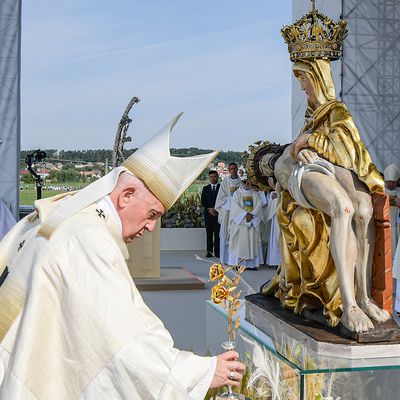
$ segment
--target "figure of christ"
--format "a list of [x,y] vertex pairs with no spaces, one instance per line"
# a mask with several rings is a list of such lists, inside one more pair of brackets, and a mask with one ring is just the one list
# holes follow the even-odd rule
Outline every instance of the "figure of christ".
[[[295,62],[293,69],[300,82],[302,90],[306,91],[310,114],[299,136],[283,153],[277,160],[274,167],[274,174],[277,181],[276,189],[281,196],[282,190],[288,191],[296,204],[303,208],[318,210],[331,218],[329,239],[330,251],[336,270],[343,312],[340,318],[341,323],[352,332],[363,332],[374,328],[370,318],[382,323],[389,318],[389,313],[381,309],[371,300],[370,287],[374,241],[374,230],[373,211],[370,194],[371,182],[376,185],[372,187],[377,191],[377,176],[370,178],[358,175],[357,164],[354,160],[346,160],[343,154],[336,154],[338,145],[334,141],[338,134],[335,129],[341,124],[346,127],[350,125],[349,121],[337,121],[337,115],[344,116],[353,123],[353,136],[359,137],[350,115],[343,112],[345,106],[336,100],[329,91],[333,86],[333,81],[320,85],[324,80],[320,77],[331,78],[329,61],[320,60],[306,63]],[[329,113],[329,102],[342,113]],[[364,145],[345,132],[352,140],[359,147]],[[375,176],[375,167],[371,162],[368,169]],[[280,281],[284,275],[286,266],[282,265]],[[328,117],[318,119],[317,113],[324,114]],[[263,293],[272,293],[268,288],[264,288]],[[359,153],[369,155],[363,146],[364,153]],[[355,295],[355,276],[357,289]]]

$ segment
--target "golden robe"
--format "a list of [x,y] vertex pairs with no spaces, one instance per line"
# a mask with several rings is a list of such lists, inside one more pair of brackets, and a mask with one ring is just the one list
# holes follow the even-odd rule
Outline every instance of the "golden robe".
[[[340,319],[342,312],[341,296],[335,267],[330,251],[330,233],[331,221],[329,216],[317,210],[304,208],[297,204],[287,191],[282,191],[280,204],[277,211],[277,220],[282,232],[281,263],[275,276],[264,291],[265,295],[274,293],[284,307],[293,308],[295,313],[299,313],[313,297],[319,299],[324,306],[324,314],[331,326],[336,326]],[[345,105],[336,99],[329,61],[325,60],[296,62],[293,67],[294,73],[299,70],[307,73],[320,106],[316,108],[309,102],[305,118],[305,122],[300,133],[310,133],[308,145],[317,152],[319,156],[335,164],[351,170],[365,183],[371,193],[384,190],[384,183],[360,137],[351,115]]]

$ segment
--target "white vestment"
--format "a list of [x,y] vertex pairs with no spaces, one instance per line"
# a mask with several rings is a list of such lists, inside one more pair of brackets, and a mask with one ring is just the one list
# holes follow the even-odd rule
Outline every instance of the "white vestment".
[[220,260],[222,264],[228,263],[228,253],[229,231],[229,211],[230,213],[232,199],[234,192],[238,189],[240,182],[239,178],[233,179],[229,176],[221,182],[215,205],[215,208],[218,213],[219,217],[220,229]]
[[276,266],[280,264],[281,257],[278,246],[278,233],[279,227],[276,220],[276,213],[278,205],[278,197],[272,198],[272,194],[277,192],[271,192],[268,197],[268,203],[265,215],[266,225],[266,234],[268,237],[268,243],[266,263],[269,266]]
[[12,214],[5,204],[1,198],[0,199],[0,241],[16,223],[16,222]]
[[[400,235],[399,236],[400,230],[400,225],[397,221],[400,209],[396,206],[390,206],[390,220],[392,239],[392,251],[393,257],[395,254],[397,245]],[[388,194],[390,199],[399,198],[400,198],[400,188],[397,188],[393,190],[388,190],[390,189],[385,188],[385,193]]]
[[[229,265],[236,265],[240,259],[244,258],[241,264],[249,268],[256,268],[263,263],[263,259],[261,243],[261,235],[260,224],[264,219],[264,215],[262,207],[262,201],[260,195],[252,189],[246,190],[240,187],[234,194],[230,214],[229,263]],[[250,222],[246,222],[246,215],[248,212],[254,216]]]
[[31,214],[14,227],[0,244],[0,275],[7,268],[9,272],[0,288],[0,400],[108,399],[199,399],[204,397],[212,378],[208,372],[213,362],[211,358],[198,356],[174,348],[172,338],[161,322],[147,307],[130,276],[125,260],[129,256],[120,229],[109,214],[94,202],[111,191],[123,167],[119,167],[105,177],[75,194],[57,196],[36,202],[38,213]]

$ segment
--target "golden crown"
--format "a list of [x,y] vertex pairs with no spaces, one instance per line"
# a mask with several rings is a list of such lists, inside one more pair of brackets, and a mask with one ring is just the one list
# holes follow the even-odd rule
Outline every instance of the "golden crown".
[[315,10],[315,0],[312,0],[313,7],[309,13],[291,25],[286,26],[281,29],[281,34],[288,46],[291,61],[320,58],[332,60],[336,60],[340,58],[342,54],[342,42],[348,34],[347,22],[343,20],[336,22]]

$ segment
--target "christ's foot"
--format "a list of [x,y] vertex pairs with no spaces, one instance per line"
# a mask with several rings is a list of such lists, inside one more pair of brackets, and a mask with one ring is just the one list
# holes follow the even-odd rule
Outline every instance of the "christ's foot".
[[390,315],[387,311],[383,310],[370,300],[370,299],[367,298],[364,300],[359,301],[360,306],[363,311],[371,318],[378,322],[383,322],[389,319]]
[[354,305],[344,308],[342,316],[340,321],[342,324],[344,326],[351,331],[359,333],[367,331],[373,329],[374,327],[371,321],[361,308],[356,305]]

